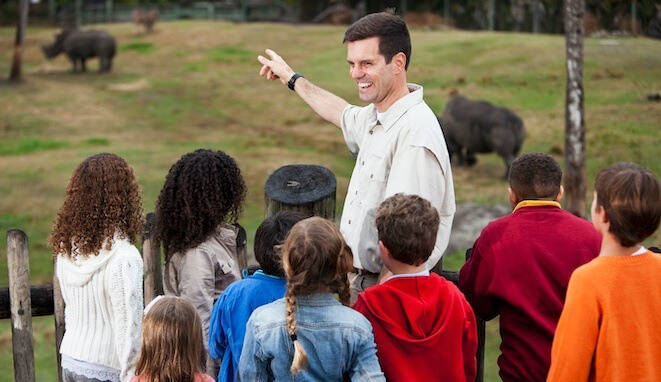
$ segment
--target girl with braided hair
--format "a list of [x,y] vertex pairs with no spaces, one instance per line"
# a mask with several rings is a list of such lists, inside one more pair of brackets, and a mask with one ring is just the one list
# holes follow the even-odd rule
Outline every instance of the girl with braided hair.
[[[199,149],[183,156],[171,167],[157,201],[157,236],[163,244],[166,260],[164,271],[164,291],[166,295],[184,297],[192,304],[201,318],[205,350],[208,349],[208,337],[210,316],[214,303],[229,284],[241,278],[237,257],[237,242],[238,228],[234,226],[241,211],[246,192],[245,184],[238,166],[233,158],[221,151]],[[217,375],[218,364],[208,357],[206,372],[210,375]]]
[[[334,222],[317,217],[312,217],[299,222],[293,227],[284,243],[282,260],[287,282],[285,297],[255,310],[247,323],[246,335],[239,365],[239,379],[247,381],[264,381],[290,379],[295,375],[297,380],[341,381],[346,380],[385,381],[378,362],[370,323],[362,315],[348,307],[350,296],[347,274],[352,268],[352,253]],[[338,294],[340,302],[335,299],[334,294]]]

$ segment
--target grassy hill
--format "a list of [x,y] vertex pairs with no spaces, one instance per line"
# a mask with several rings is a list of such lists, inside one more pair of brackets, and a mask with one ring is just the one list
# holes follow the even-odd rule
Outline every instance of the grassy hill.
[[[51,42],[55,29],[29,27],[25,45],[25,83],[18,87],[0,86],[0,253],[5,253],[5,230],[19,226],[30,235],[31,275],[33,284],[48,283],[52,275],[52,262],[46,240],[55,214],[61,204],[68,178],[79,161],[91,154],[107,150],[121,155],[133,166],[144,192],[144,209],[151,212],[169,167],[183,154],[199,147],[221,149],[238,159],[249,190],[242,221],[251,238],[264,213],[263,185],[270,172],[288,163],[315,163],[329,167],[337,176],[339,212],[354,162],[338,130],[318,118],[299,98],[278,83],[270,83],[259,77],[256,56],[270,46],[310,80],[358,105],[355,83],[349,79],[342,38],[344,27],[186,21],[158,24],[154,35],[137,34],[130,24],[99,25],[117,37],[119,48],[112,74],[96,74],[97,61],[90,62],[88,74],[70,74],[70,65],[64,56],[47,62],[38,46]],[[562,36],[475,32],[412,31],[413,49],[409,80],[423,85],[427,103],[440,115],[453,88],[470,97],[484,99],[515,110],[524,120],[528,134],[522,152],[545,151],[562,161],[564,142],[564,40]],[[661,175],[660,146],[661,104],[645,101],[645,94],[661,90],[661,43],[644,38],[620,38],[612,40],[586,39],[584,76],[587,135],[587,179],[589,196],[597,170],[616,161],[635,161]],[[506,203],[506,184],[498,178],[504,166],[496,155],[481,155],[475,168],[453,168],[457,202]],[[37,380],[53,380],[55,351],[51,316],[34,320],[37,349]],[[11,380],[11,341],[9,320],[0,322],[0,364],[6,367],[0,381]],[[13,29],[0,27],[0,75],[8,75],[13,49]],[[487,357],[487,380],[497,380],[497,324],[490,322]],[[0,285],[7,285],[6,261],[0,261]],[[458,255],[446,260],[456,268],[462,263]],[[650,242],[661,244],[659,231]]]

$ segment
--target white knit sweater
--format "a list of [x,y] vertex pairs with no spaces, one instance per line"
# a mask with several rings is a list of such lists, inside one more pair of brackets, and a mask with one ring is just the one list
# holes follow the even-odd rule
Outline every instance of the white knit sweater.
[[139,251],[127,240],[115,235],[111,250],[102,249],[97,256],[91,255],[86,258],[79,256],[72,260],[60,255],[57,259],[57,275],[65,304],[65,320],[66,330],[60,348],[60,353],[78,360],[102,365],[120,370],[120,380],[129,381],[133,375],[134,364],[140,345],[143,302],[142,284],[143,276],[143,264]]

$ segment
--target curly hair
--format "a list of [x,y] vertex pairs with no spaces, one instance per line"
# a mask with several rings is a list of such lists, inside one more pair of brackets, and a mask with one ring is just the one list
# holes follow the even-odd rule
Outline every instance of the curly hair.
[[439,214],[429,201],[417,195],[410,195],[399,193],[384,200],[377,210],[375,222],[378,233],[378,238],[390,252],[393,258],[400,262],[411,265],[420,265],[427,261],[435,247],[439,223]]
[[132,169],[123,158],[111,153],[101,153],[86,158],[76,169],[70,179],[63,204],[57,215],[50,239],[50,244],[55,255],[61,254],[70,258],[75,255],[87,256],[98,255],[105,241],[105,250],[111,248],[115,233],[134,242],[136,236],[142,230],[142,209],[141,192]]
[[239,168],[234,159],[223,152],[204,149],[199,149],[193,152],[183,155],[170,169],[158,199],[156,208],[157,218],[157,229],[156,236],[162,241],[167,260],[176,252],[183,252],[204,242],[221,223],[236,223],[246,195],[246,187]]
[[332,293],[337,293],[342,304],[348,307],[350,298],[349,283],[347,275],[353,268],[353,258],[351,250],[344,240],[339,230],[332,221],[317,217],[312,217],[296,223],[285,240],[283,251],[283,266],[287,279],[285,298],[287,329],[294,346],[294,356],[290,370],[293,375],[307,367],[307,355],[297,336],[295,313],[297,302],[296,296],[311,294],[328,288]]

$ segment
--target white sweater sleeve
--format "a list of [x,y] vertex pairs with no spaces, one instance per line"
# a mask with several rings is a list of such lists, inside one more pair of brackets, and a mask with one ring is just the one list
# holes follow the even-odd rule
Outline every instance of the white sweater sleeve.
[[140,347],[143,305],[143,264],[139,251],[131,245],[125,253],[120,253],[110,266],[109,289],[114,319],[113,319],[115,350],[121,366],[120,378],[122,382],[132,380],[136,359]]

